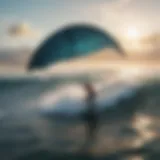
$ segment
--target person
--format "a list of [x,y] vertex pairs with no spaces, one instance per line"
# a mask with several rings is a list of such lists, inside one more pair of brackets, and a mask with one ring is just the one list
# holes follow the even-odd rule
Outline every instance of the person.
[[86,143],[85,148],[88,149],[92,143],[95,138],[96,131],[98,119],[96,112],[96,106],[95,101],[96,97],[96,93],[93,86],[89,83],[85,83],[84,86],[84,88],[87,94],[86,99],[86,111],[84,115],[84,117],[86,128]]

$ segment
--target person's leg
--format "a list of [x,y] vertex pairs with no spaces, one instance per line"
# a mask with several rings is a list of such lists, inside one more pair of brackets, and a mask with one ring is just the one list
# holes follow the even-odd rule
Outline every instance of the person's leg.
[[86,150],[90,149],[90,148],[94,142],[96,137],[96,124],[97,124],[95,120],[94,118],[93,120],[93,116],[91,120],[90,118],[86,123],[86,141],[85,146]]
[[92,119],[89,123],[89,134],[88,132],[89,139],[92,143],[95,139],[97,127],[97,122],[96,117],[92,117]]

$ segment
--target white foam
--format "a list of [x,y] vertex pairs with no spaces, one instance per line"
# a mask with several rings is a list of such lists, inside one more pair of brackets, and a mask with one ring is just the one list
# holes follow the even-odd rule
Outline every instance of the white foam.
[[[56,89],[58,90],[51,91],[43,94],[38,101],[39,102],[39,106],[41,106],[41,111],[45,113],[57,112],[70,113],[77,113],[81,112],[86,109],[85,108],[86,104],[85,101],[86,93],[82,85],[78,84],[74,84],[70,85],[64,85],[59,88]],[[97,107],[97,110],[100,110],[106,107],[111,107],[117,104],[120,99],[124,98],[128,98],[133,95],[136,91],[137,90],[136,86],[131,83],[126,83],[126,82],[110,80],[111,81],[106,83],[104,82],[99,82],[94,84],[94,87],[97,93],[96,103]]]
[[[138,90],[139,86],[141,86],[143,82],[144,83],[146,79],[153,77],[158,77],[159,70],[154,70],[150,69],[150,70],[142,68],[138,68],[134,67],[136,68],[123,69],[119,69],[119,70],[120,71],[115,74],[108,77],[107,74],[103,73],[98,81],[94,82],[94,87],[97,93],[96,103],[98,111],[99,110],[100,110],[107,107],[114,107],[121,99],[125,99],[132,98],[134,95]],[[50,112],[48,113],[55,112],[74,113],[78,113],[84,110],[86,105],[85,102],[86,93],[83,87],[78,80],[71,84],[65,84],[65,78],[64,80],[64,84],[63,84],[58,88],[54,89],[54,90],[43,93],[37,101],[40,108],[43,113]],[[97,75],[98,74],[93,75],[96,77]],[[82,74],[81,77],[85,77]]]

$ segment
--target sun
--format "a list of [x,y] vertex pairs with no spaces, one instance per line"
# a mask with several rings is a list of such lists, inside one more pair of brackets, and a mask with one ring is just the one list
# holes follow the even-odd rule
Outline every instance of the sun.
[[139,50],[143,49],[143,46],[141,42],[143,42],[140,40],[142,40],[144,33],[142,29],[141,28],[130,25],[131,26],[127,26],[124,31],[125,31],[124,34],[123,39],[123,43],[126,49],[129,50]]
[[127,29],[127,34],[126,35],[128,39],[139,39],[141,35],[137,28],[131,27]]

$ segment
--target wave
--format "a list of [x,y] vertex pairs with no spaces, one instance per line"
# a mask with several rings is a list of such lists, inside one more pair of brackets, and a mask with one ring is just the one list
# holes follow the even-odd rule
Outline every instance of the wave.
[[[160,102],[159,98],[160,92],[160,83],[157,72],[152,76],[147,72],[125,70],[125,71],[114,74],[110,77],[103,73],[101,77],[96,81],[89,75],[86,79],[86,75],[80,75],[81,79],[78,77],[69,77],[65,78],[53,77],[48,79],[30,78],[29,80],[24,78],[22,79],[0,79],[0,100],[1,104],[0,109],[0,119],[1,123],[0,128],[0,146],[2,150],[0,153],[1,157],[6,156],[11,157],[7,159],[13,159],[12,156],[19,157],[23,155],[34,154],[45,150],[50,151],[54,156],[54,151],[58,149],[62,152],[71,149],[75,146],[75,147],[79,148],[83,142],[84,135],[83,122],[79,123],[77,117],[70,120],[68,124],[66,124],[62,116],[60,117],[61,121],[59,122],[49,117],[53,117],[59,113],[63,113],[63,115],[76,115],[83,112],[85,108],[85,92],[81,84],[85,80],[89,77],[92,81],[97,93],[97,109],[102,119],[102,129],[96,144],[96,151],[102,152],[107,155],[108,153],[113,146],[113,151],[120,149],[133,147],[138,144],[142,144],[154,136],[150,132],[150,127],[148,130],[144,127],[150,118],[145,115],[155,115],[151,119],[155,118],[153,123],[152,130],[154,134],[159,136],[159,125],[156,129],[156,125],[160,122],[155,120],[160,114]],[[125,119],[125,124],[123,124],[123,118],[128,114],[138,117],[138,121],[133,124],[135,135],[129,135],[127,127],[133,127],[128,118]],[[107,122],[109,115],[113,119],[108,124]],[[147,144],[150,148],[154,148],[154,144],[152,145]],[[116,119],[119,115],[120,119]],[[98,73],[93,76],[98,76]],[[74,145],[71,140],[76,144]],[[130,142],[124,142],[128,140]],[[8,147],[4,147],[5,144]],[[139,133],[137,137],[137,132]]]
[[[34,107],[42,113],[62,112],[66,113],[78,113],[84,111],[85,107],[85,98],[86,94],[82,84],[86,81],[91,81],[97,93],[96,103],[98,112],[101,109],[113,107],[122,99],[127,99],[133,97],[146,80],[150,78],[158,77],[157,71],[141,70],[136,68],[131,70],[129,69],[111,71],[107,72],[107,71],[80,74],[76,75],[72,74],[67,76],[65,75],[54,75],[51,77],[46,78],[39,76],[33,76],[10,77],[0,77],[0,83],[1,93],[0,91],[1,98],[0,98],[2,106],[5,108],[10,108],[9,103],[12,103],[14,107],[19,109],[24,108],[25,105],[29,108]],[[10,99],[10,101],[7,100]]]
[[[86,104],[85,101],[86,94],[85,90],[82,85],[78,84],[74,83],[76,84],[65,85],[59,86],[56,90],[47,92],[47,93],[42,94],[37,102],[39,103],[38,106],[40,106],[42,112],[51,114],[53,112],[73,114],[79,113],[85,111]],[[97,93],[97,97],[96,98],[95,103],[97,107],[97,111],[101,110],[107,107],[112,107],[117,104],[120,99],[125,99],[132,97],[136,92],[139,86],[138,84],[133,84],[130,82],[126,82],[120,81],[116,82],[112,81],[109,83],[110,82],[104,83],[94,83],[93,85]]]

